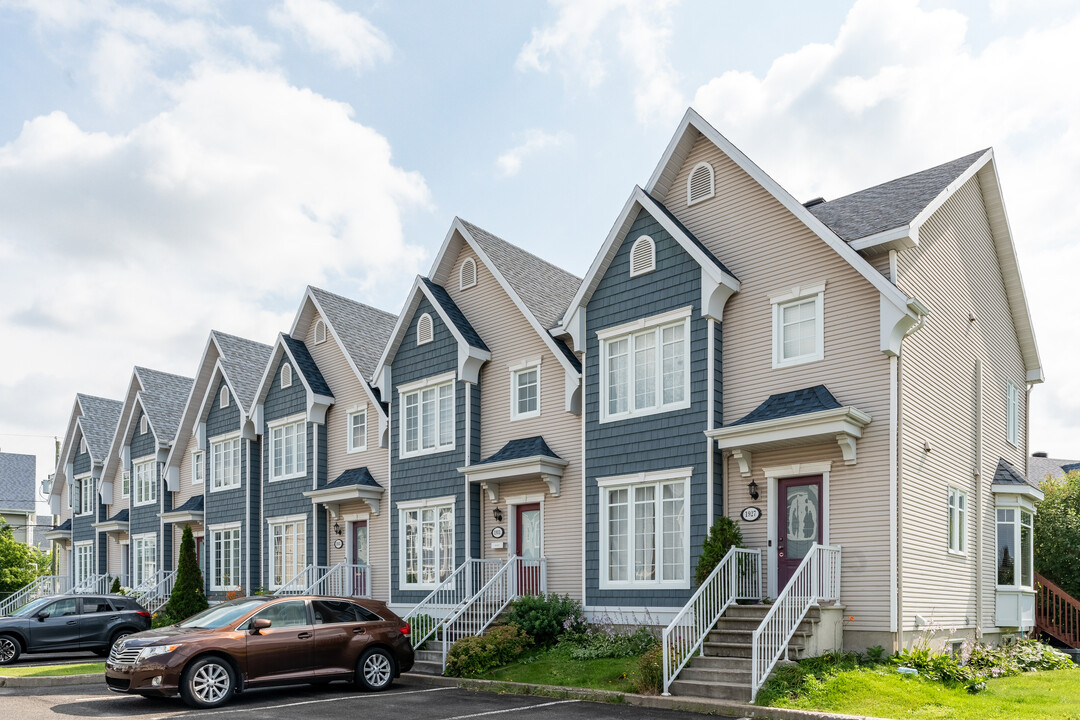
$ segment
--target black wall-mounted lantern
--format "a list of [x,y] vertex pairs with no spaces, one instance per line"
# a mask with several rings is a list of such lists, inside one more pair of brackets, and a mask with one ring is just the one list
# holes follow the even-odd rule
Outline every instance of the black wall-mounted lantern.
[[503,514],[500,508],[496,507],[493,510],[493,516],[496,522],[501,522],[503,519]]
[[755,481],[751,480],[748,486],[749,495],[751,499],[756,501],[759,497],[758,487]]
[[343,534],[343,529],[339,523],[335,523],[333,527],[335,534],[339,536]]

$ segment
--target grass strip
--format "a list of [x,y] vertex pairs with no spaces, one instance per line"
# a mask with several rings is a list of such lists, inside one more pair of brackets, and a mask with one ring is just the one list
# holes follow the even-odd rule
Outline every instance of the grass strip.
[[0,676],[11,677],[40,677],[65,676],[104,673],[105,669],[105,662],[98,662],[94,663],[87,663],[20,667],[16,666],[0,668]]

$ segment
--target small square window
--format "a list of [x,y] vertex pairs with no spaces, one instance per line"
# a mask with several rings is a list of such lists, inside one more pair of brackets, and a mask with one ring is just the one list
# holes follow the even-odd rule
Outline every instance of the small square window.
[[791,294],[784,297],[782,301],[773,300],[773,367],[777,368],[824,359],[823,310],[823,290],[791,299]]
[[512,371],[512,378],[511,419],[522,419],[540,416],[540,365],[532,365],[527,367]]
[[347,416],[347,452],[358,452],[366,449],[366,410],[354,411]]

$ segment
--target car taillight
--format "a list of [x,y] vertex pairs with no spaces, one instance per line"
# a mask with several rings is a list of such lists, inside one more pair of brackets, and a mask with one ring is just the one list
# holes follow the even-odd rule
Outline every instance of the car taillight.
[[147,618],[151,618],[151,614],[149,612],[145,611],[138,611],[135,613],[139,616]]
[[401,629],[401,633],[406,636],[409,636],[411,631],[409,624],[406,623]]

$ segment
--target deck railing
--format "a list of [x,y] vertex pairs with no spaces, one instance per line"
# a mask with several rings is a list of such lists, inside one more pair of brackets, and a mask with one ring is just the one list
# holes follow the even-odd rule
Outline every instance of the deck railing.
[[789,642],[811,607],[820,603],[839,600],[841,550],[839,546],[825,546],[815,543],[804,558],[784,589],[779,595],[753,636],[751,688],[751,702],[777,663],[787,651]]
[[8,615],[24,605],[36,599],[50,595],[66,593],[70,587],[70,578],[66,576],[50,575],[39,577],[27,585],[18,590],[0,602],[0,616]]
[[1054,583],[1035,572],[1034,576],[1036,592],[1035,605],[1035,625],[1037,630],[1050,636],[1071,648],[1080,648],[1080,602]]
[[501,559],[468,559],[461,564],[408,613],[404,619],[410,624],[411,631],[410,638],[414,648],[419,647],[436,633],[444,618],[451,616],[461,607],[498,572],[503,563]]
[[662,636],[664,681],[663,694],[670,695],[669,689],[676,676],[702,646],[704,641],[725,611],[738,600],[761,600],[761,554],[759,549],[749,550],[732,547],[687,603],[664,630]]

